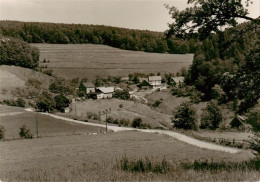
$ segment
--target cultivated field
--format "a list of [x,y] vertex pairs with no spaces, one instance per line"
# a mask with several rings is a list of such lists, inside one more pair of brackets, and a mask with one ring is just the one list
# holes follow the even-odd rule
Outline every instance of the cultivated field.
[[[136,51],[130,51],[122,50],[103,45],[81,44],[59,45],[61,44],[31,44],[34,46],[38,47],[40,51],[41,66],[47,66],[47,69],[52,69],[57,76],[66,78],[85,77],[89,79],[94,79],[98,74],[100,77],[115,76],[126,76],[130,73],[135,73],[135,72],[148,74],[161,72],[162,73],[168,72],[174,73],[178,71],[183,67],[187,67],[192,64],[193,55],[157,54],[159,53],[148,53]],[[42,63],[45,58],[48,63]]]
[[[45,137],[31,140],[0,141],[0,153],[1,153],[0,163],[0,180],[16,181],[126,181],[126,180],[139,181],[183,180],[193,181],[205,179],[226,181],[224,179],[249,180],[256,179],[259,172],[252,171],[250,172],[244,171],[236,174],[221,172],[225,174],[223,177],[219,173],[215,174],[199,173],[200,172],[176,170],[173,173],[157,175],[157,174],[127,173],[115,168],[116,161],[124,156],[127,156],[134,159],[145,158],[146,157],[158,162],[164,158],[174,166],[184,161],[192,161],[196,159],[206,159],[216,161],[245,161],[253,156],[245,151],[233,154],[202,149],[174,140],[171,137],[134,131],[93,135]],[[220,175],[216,180],[216,174]]]
[[30,129],[32,134],[36,137],[36,116],[38,121],[38,128],[39,136],[42,137],[52,136],[67,135],[83,134],[96,133],[104,131],[104,129],[102,128],[91,126],[86,126],[72,123],[53,118],[49,116],[26,111],[21,108],[11,107],[0,105],[0,123],[5,129],[5,139],[15,139],[20,138],[19,133],[19,128],[26,124],[27,129]]

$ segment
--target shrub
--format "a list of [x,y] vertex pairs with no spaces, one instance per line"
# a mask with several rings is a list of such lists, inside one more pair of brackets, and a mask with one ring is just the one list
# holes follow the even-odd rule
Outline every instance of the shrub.
[[142,123],[142,120],[139,116],[138,118],[134,118],[131,125],[132,125],[133,128],[140,128]]
[[122,119],[120,120],[119,121],[119,126],[129,126],[130,125],[130,121],[126,119]]
[[21,138],[30,139],[34,138],[33,137],[33,136],[30,131],[29,128],[28,130],[24,124],[20,129],[20,130],[19,134]]
[[53,111],[56,106],[56,103],[52,96],[52,95],[47,92],[43,92],[38,98],[36,102],[37,108],[41,111],[45,112],[48,111],[48,112]]
[[56,109],[62,112],[64,112],[64,108],[68,107],[70,102],[69,99],[62,94],[60,94],[56,96],[55,95],[54,99],[56,103]]
[[157,107],[162,103],[163,99],[162,98],[160,99],[155,101],[152,105],[153,107]]
[[123,104],[120,104],[119,107],[120,109],[123,108]]
[[195,109],[192,107],[191,103],[186,102],[177,107],[177,110],[174,117],[172,121],[174,123],[174,127],[184,129],[197,129],[197,124],[196,126],[197,121],[197,117]]
[[18,98],[17,103],[18,107],[25,107],[26,102],[25,101],[24,99],[20,98]]
[[200,128],[206,129],[205,128],[211,129],[215,129],[218,128],[220,123],[222,122],[223,118],[221,110],[219,106],[218,105],[216,100],[211,100],[213,101],[208,102],[207,107],[204,109],[203,110],[201,117],[201,123]]
[[116,90],[114,93],[114,97],[117,98],[124,100],[126,100],[130,99],[130,95],[128,91],[126,90],[121,90],[123,91],[119,90]]
[[146,173],[150,172],[163,174],[169,172],[171,168],[171,165],[164,159],[160,162],[155,162],[150,159],[147,157],[144,159],[137,159],[139,160],[130,159],[125,156],[123,158],[119,160],[119,163],[117,160],[117,167],[122,170],[124,171],[131,172]]
[[49,76],[53,76],[53,70],[48,69],[50,70],[44,70],[43,73]]
[[5,134],[5,128],[4,127],[0,125],[0,140],[4,138]]
[[40,87],[42,84],[42,82],[34,78],[30,78],[29,80],[28,78],[27,84],[28,86],[32,86],[36,88],[40,88]]

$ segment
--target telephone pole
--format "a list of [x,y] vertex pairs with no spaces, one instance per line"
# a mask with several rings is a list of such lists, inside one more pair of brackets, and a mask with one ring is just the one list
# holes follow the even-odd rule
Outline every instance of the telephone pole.
[[38,123],[37,112],[36,114],[36,133],[38,139]]

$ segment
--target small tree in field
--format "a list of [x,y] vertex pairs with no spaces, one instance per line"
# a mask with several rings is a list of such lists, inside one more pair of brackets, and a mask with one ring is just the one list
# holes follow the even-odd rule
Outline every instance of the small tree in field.
[[134,118],[133,122],[132,123],[132,127],[135,128],[140,128],[142,124],[142,119],[138,117],[139,118]]
[[0,126],[0,140],[4,138],[5,134],[5,130],[3,126]]
[[210,129],[214,129],[218,128],[220,123],[222,122],[223,118],[221,110],[219,106],[218,105],[216,100],[213,100],[208,103],[206,108],[202,110],[204,111],[203,112],[201,116],[201,123],[200,128],[204,129],[206,128]]
[[185,102],[178,107],[174,117],[172,121],[174,123],[174,127],[184,129],[197,129],[197,124],[196,126],[197,121],[197,117],[195,109],[192,107],[191,103]]
[[24,124],[20,129],[20,130],[19,134],[21,138],[30,139],[34,138],[33,137],[33,136],[30,131],[29,128],[28,130]]

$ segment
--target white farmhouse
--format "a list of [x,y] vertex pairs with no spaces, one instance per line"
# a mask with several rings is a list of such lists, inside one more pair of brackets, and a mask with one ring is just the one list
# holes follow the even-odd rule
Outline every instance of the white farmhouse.
[[153,88],[157,88],[161,87],[161,86],[162,82],[161,84],[162,78],[161,76],[149,76],[148,78],[148,82]]
[[113,94],[115,90],[114,87],[97,87],[96,89],[95,96],[96,94],[96,99],[112,98]]

